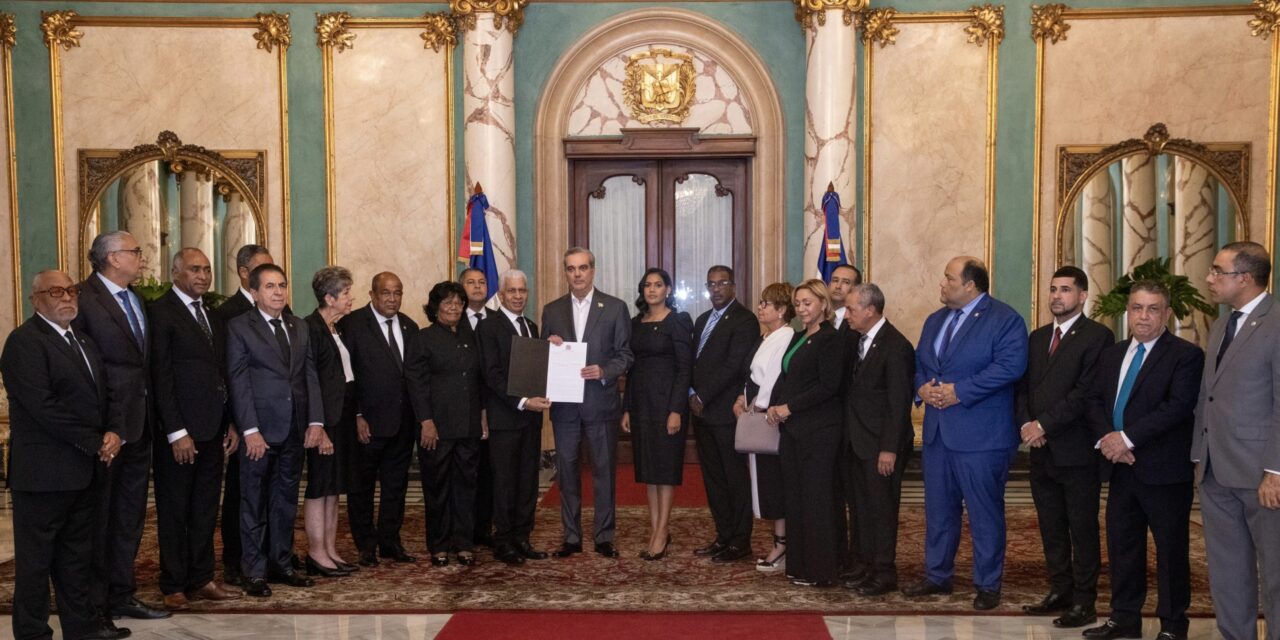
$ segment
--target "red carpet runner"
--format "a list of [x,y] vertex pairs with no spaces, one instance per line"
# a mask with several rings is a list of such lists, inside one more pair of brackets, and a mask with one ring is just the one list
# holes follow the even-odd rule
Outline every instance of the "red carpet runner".
[[437,640],[497,640],[508,639],[531,640],[598,640],[603,637],[612,640],[649,640],[653,638],[703,640],[710,638],[723,639],[813,640],[831,638],[821,614],[758,614],[744,613],[722,614],[657,614],[594,612],[464,612],[454,615],[437,636]]
[[[707,507],[707,499],[699,464],[684,464],[682,484],[675,489],[673,507]],[[616,492],[616,506],[647,506],[647,485],[636,483],[634,466],[630,464],[620,464],[617,469]],[[582,463],[582,506],[592,507],[593,494],[589,463],[583,458]],[[560,504],[559,482],[555,482],[543,498],[539,506],[557,508]]]

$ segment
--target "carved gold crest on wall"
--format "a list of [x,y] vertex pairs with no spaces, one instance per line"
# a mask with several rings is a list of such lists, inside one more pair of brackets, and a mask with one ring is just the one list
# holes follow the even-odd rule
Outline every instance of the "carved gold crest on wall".
[[695,71],[692,57],[687,54],[673,52],[669,49],[653,48],[648,51],[635,54],[629,57],[623,84],[623,98],[632,115],[642,123],[665,122],[679,124],[687,118],[695,97]]

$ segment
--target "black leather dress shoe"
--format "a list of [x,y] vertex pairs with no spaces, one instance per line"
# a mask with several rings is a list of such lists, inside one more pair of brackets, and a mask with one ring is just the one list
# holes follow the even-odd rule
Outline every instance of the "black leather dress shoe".
[[240,586],[243,580],[243,573],[237,568],[228,566],[223,568],[223,583],[235,586]]
[[305,564],[301,558],[296,554],[291,554],[290,561],[291,568],[295,571],[302,571],[306,569]]
[[1187,634],[1180,634],[1169,631],[1161,631],[1155,638],[1155,640],[1187,640]]
[[513,545],[515,550],[526,559],[531,560],[542,560],[547,559],[548,553],[536,550],[526,541],[522,541]]
[[373,567],[378,565],[379,561],[376,554],[372,549],[367,551],[361,551],[358,560],[359,565],[367,567]]
[[105,616],[101,618],[97,631],[103,634],[99,637],[103,637],[120,639],[130,637],[132,633],[130,628],[123,627],[119,627],[112,621],[110,616]]
[[1052,592],[1038,603],[1031,605],[1023,605],[1022,610],[1025,614],[1041,616],[1068,610],[1071,606],[1071,596],[1068,594]]
[[135,598],[131,598],[121,604],[111,607],[110,612],[111,617],[117,619],[125,617],[137,619],[163,619],[171,617],[171,612],[163,609],[151,607],[141,602]]
[[733,545],[728,545],[721,552],[711,557],[712,561],[718,563],[729,563],[738,561],[746,558],[751,555],[751,549],[744,547],[740,547]]
[[724,544],[717,540],[706,546],[698,548],[694,550],[694,555],[703,557],[710,556],[715,556],[724,550],[728,545]]
[[416,558],[408,554],[403,547],[398,546],[389,549],[383,548],[380,554],[382,558],[388,558],[397,563],[412,563],[416,562]]
[[1112,640],[1117,638],[1136,639],[1141,639],[1141,628],[1126,628],[1122,627],[1113,620],[1109,620],[1102,625],[1088,629],[1082,632],[1083,637],[1093,640]]
[[552,554],[558,558],[567,558],[575,554],[581,553],[583,550],[581,543],[569,543],[565,542]]
[[298,572],[294,571],[282,572],[268,573],[267,581],[271,583],[282,584],[293,587],[304,588],[314,586],[314,580],[305,576]]
[[594,549],[595,553],[608,558],[618,558],[620,554],[612,542],[605,542],[596,544]]
[[999,605],[1001,600],[1001,594],[1000,590],[990,591],[979,590],[976,595],[973,602],[973,607],[975,610],[984,611],[993,609]]
[[253,597],[270,597],[272,592],[265,579],[261,578],[246,577],[242,582],[246,594]]
[[1097,618],[1095,607],[1086,607],[1082,605],[1073,605],[1061,616],[1053,620],[1053,626],[1057,628],[1075,628],[1095,623]]
[[911,597],[918,597],[945,594],[951,594],[953,591],[953,586],[949,584],[945,585],[938,585],[926,579],[922,579],[919,581],[908,585],[902,588],[901,592],[906,596]]
[[495,558],[504,563],[511,566],[518,566],[524,564],[525,558],[521,552],[512,546],[508,545],[501,545],[495,551]]
[[854,590],[857,595],[865,597],[872,597],[884,595],[892,592],[897,589],[897,585],[872,577],[857,585]]

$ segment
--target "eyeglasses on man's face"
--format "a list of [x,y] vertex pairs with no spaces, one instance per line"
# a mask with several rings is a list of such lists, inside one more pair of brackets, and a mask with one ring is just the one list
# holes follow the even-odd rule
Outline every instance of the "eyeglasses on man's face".
[[1233,275],[1240,275],[1246,273],[1242,271],[1224,271],[1214,265],[1209,271],[1209,275],[1216,278]]
[[143,254],[143,251],[141,247],[137,247],[132,249],[120,249],[112,251],[111,253],[129,253],[133,254],[135,258],[141,258]]
[[720,280],[716,281],[707,281],[704,286],[708,289],[726,288],[725,287],[733,286],[734,282],[731,280]]
[[69,287],[64,287],[56,286],[33,292],[36,294],[46,294],[51,298],[56,299],[60,299],[66,296],[74,299],[80,295],[80,288],[77,284]]

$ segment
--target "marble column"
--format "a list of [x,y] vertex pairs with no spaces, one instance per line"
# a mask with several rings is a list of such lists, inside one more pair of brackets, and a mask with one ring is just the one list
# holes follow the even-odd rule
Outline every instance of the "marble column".
[[848,260],[854,260],[855,197],[854,186],[857,163],[855,152],[856,56],[857,37],[855,11],[866,4],[865,0],[802,0],[802,10],[798,13],[805,31],[807,68],[806,81],[804,192],[804,237],[803,270],[805,277],[816,277],[818,257],[823,250],[825,219],[821,204],[829,183],[841,197],[841,237]]
[[[1113,186],[1109,172],[1101,170],[1086,184],[1082,194],[1082,263],[1096,296],[1100,296],[1111,289],[1115,283],[1113,248],[1114,244],[1113,223],[1115,219]],[[1086,313],[1091,313],[1095,297],[1089,297],[1085,309]]]
[[252,212],[240,194],[234,192],[229,195],[223,231],[223,251],[220,257],[222,277],[220,283],[220,291],[226,295],[233,295],[240,285],[236,262],[236,255],[241,246],[258,243],[258,230]]
[[490,204],[486,217],[489,233],[495,249],[497,268],[501,272],[516,265],[516,184],[515,179],[514,37],[521,20],[520,15],[502,15],[493,11],[480,10],[464,17],[463,57],[464,87],[463,94],[465,181],[468,196],[477,182],[481,184]]
[[162,211],[159,187],[159,161],[151,161],[130,169],[121,176],[118,194],[119,228],[132,234],[138,242],[146,262],[143,278],[153,277],[159,280],[168,280],[168,274],[162,270],[165,262],[161,248]]
[[181,248],[193,247],[201,250],[208,256],[214,255],[214,183],[208,174],[192,167],[182,173],[179,184]]
[[1132,268],[1158,255],[1156,207],[1155,157],[1142,154],[1122,158],[1122,172],[1124,183],[1123,200],[1124,204],[1122,245],[1123,251],[1123,261],[1120,267],[1124,273],[1130,272]]
[[[1174,185],[1173,196],[1175,216],[1171,251],[1173,259],[1172,268],[1175,273],[1187,276],[1205,299],[1209,300],[1206,279],[1217,250],[1217,238],[1216,183],[1206,169],[1192,161],[1174,156]],[[1198,311],[1175,322],[1175,332],[1180,336],[1203,347],[1207,344],[1210,319]]]

